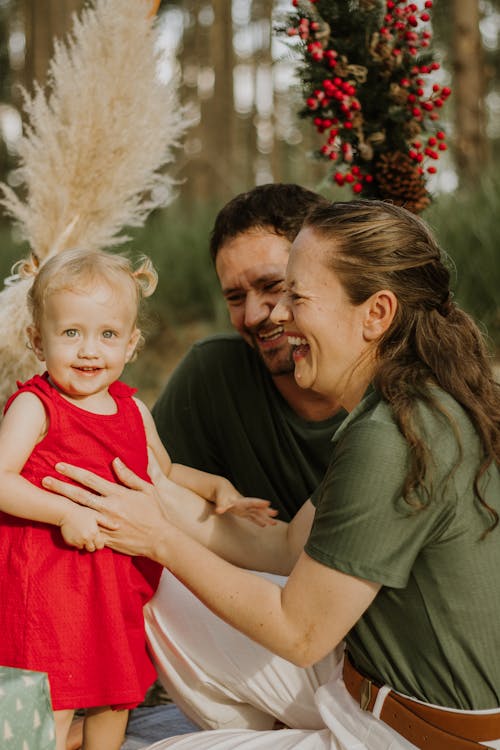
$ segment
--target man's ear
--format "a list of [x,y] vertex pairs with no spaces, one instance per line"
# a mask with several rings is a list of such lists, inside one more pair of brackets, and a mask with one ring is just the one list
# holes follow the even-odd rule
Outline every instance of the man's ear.
[[382,290],[375,293],[365,302],[366,308],[365,318],[363,322],[363,336],[366,341],[375,341],[381,338],[384,333],[388,330],[394,318],[398,304],[397,296],[391,290]]
[[41,334],[38,329],[34,326],[30,325],[26,330],[28,338],[28,343],[27,341],[28,348],[31,348],[37,358],[41,361],[45,361]]

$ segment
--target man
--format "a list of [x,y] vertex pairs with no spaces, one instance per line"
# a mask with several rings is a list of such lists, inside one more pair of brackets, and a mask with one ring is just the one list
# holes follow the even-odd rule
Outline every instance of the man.
[[344,415],[338,412],[337,405],[299,387],[295,381],[292,349],[282,328],[272,323],[269,316],[280,295],[290,246],[310,208],[326,199],[297,185],[268,184],[239,195],[228,203],[217,216],[211,237],[210,249],[232,324],[238,333],[210,337],[194,345],[173,374],[152,410],[159,434],[174,461],[228,477],[242,494],[270,499],[282,520],[290,520],[321,480],[330,456],[332,435]]
[[[236,334],[214,336],[195,344],[175,371],[153,409],[156,426],[172,460],[227,477],[245,495],[270,499],[284,521],[290,520],[319,484],[329,461],[332,436],[345,415],[336,404],[296,385],[292,349],[283,329],[269,319],[280,294],[290,247],[308,210],[325,199],[297,185],[273,184],[260,186],[231,200],[218,214],[211,237],[210,250]],[[202,728],[241,727],[263,729],[272,727],[276,718],[291,724],[283,705],[293,705],[295,726],[317,728],[323,725],[313,701],[315,690],[332,670],[331,659],[310,668],[305,691],[302,670],[262,649],[256,663],[254,650],[248,663],[241,635],[213,615],[166,571],[156,595],[145,611],[149,643],[160,678],[177,705]],[[279,686],[273,703],[269,686]],[[259,684],[264,698],[259,704]]]

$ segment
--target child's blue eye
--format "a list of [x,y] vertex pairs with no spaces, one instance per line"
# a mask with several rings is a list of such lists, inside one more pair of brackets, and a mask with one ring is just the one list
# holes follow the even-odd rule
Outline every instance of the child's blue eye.
[[110,330],[107,330],[103,332],[103,338],[109,339],[114,337],[115,335],[115,333],[114,332]]

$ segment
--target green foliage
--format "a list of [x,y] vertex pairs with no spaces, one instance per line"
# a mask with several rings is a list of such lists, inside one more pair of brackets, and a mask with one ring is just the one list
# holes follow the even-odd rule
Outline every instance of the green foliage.
[[188,207],[175,203],[170,207],[151,216],[144,228],[134,233],[131,241],[118,249],[122,252],[126,252],[134,257],[142,253],[151,258],[159,275],[158,287],[150,301],[149,307],[161,324],[185,323],[197,319],[216,319],[220,313],[220,308],[218,283],[208,249],[209,235],[218,208],[205,205]]
[[500,221],[498,213],[500,202],[500,177],[497,169],[484,176],[474,191],[442,195],[436,201],[425,213],[424,218],[434,229],[442,246],[447,252],[455,265],[456,275],[454,287],[456,298],[460,305],[485,327],[494,351],[500,354]]

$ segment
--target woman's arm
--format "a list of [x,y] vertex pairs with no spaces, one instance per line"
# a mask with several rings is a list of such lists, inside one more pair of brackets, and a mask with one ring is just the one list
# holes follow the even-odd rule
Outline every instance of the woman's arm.
[[[376,596],[380,585],[340,573],[317,562],[301,551],[310,530],[314,509],[309,500],[289,525],[282,523],[259,531],[243,519],[216,516],[207,512],[207,505],[194,494],[187,508],[181,508],[174,518],[164,516],[154,487],[142,481],[116,460],[115,469],[119,479],[133,489],[114,485],[82,469],[58,464],[58,471],[93,489],[98,494],[48,478],[47,483],[50,488],[105,513],[119,527],[113,531],[103,531],[107,545],[122,552],[150,557],[166,567],[215,613],[245,634],[281,656],[301,666],[315,663],[339,643]],[[294,564],[287,585],[282,589],[267,580],[241,569],[241,565],[250,568],[288,574]]]
[[151,474],[156,486],[143,481],[116,459],[114,463],[115,472],[122,485],[109,482],[86,470],[65,464],[57,464],[57,471],[71,478],[92,491],[48,477],[44,481],[44,486],[78,503],[98,509],[120,523],[120,530],[115,539],[115,545],[120,539],[128,553],[149,556],[152,550],[145,546],[149,540],[145,537],[149,532],[141,527],[141,521],[156,531],[163,528],[166,516],[169,521],[201,544],[227,560],[241,567],[287,575],[300,555],[310,530],[314,513],[313,505],[308,500],[291,523],[277,522],[276,525],[259,528],[246,519],[230,515],[215,515],[212,505],[190,491],[175,484],[163,475],[153,457],[150,457]]

